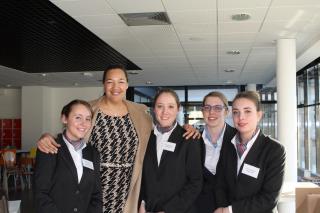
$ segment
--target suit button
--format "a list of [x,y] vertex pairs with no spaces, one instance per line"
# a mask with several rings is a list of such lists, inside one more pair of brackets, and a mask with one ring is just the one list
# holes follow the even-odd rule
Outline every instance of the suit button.
[[79,210],[76,208],[73,209],[75,213],[76,212]]
[[75,190],[77,191],[74,193],[78,195],[80,192],[79,190]]

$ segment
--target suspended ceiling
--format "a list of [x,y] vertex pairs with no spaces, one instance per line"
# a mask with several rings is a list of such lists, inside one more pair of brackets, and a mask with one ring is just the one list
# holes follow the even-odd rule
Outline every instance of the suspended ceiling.
[[[23,1],[5,0],[0,3],[1,48],[0,53],[0,87],[10,85],[14,87],[28,85],[67,86],[97,86],[101,84],[102,72],[107,65],[113,63],[124,63],[129,70],[137,70],[138,74],[130,75],[130,85],[144,86],[150,80],[155,85],[215,85],[256,83],[267,84],[275,77],[276,63],[276,40],[283,38],[291,38],[296,39],[298,61],[298,67],[302,67],[320,55],[316,50],[320,37],[320,0],[244,0],[240,1],[226,0],[103,0],[89,0]],[[172,24],[168,25],[127,26],[118,14],[129,13],[145,13],[147,12],[165,12]],[[244,22],[231,19],[234,14],[248,14],[252,17]],[[235,55],[226,53],[234,50],[240,53]],[[235,70],[228,73],[224,70]]]

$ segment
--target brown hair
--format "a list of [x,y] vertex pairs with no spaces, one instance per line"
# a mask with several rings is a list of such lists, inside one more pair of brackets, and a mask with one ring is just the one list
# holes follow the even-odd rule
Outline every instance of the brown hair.
[[202,106],[204,106],[207,98],[212,97],[216,97],[220,99],[223,103],[225,108],[228,110],[228,101],[224,94],[220,92],[216,91],[214,91],[209,93],[205,96],[204,97],[202,102]]
[[167,88],[163,88],[159,90],[158,90],[154,98],[153,107],[155,107],[155,104],[160,95],[164,93],[168,93],[173,96],[177,104],[178,108],[180,107],[180,102],[179,98],[177,94],[173,89]]
[[112,64],[114,65],[109,65],[105,70],[103,74],[103,78],[102,83],[104,83],[106,79],[106,76],[108,72],[114,69],[118,69],[122,70],[125,75],[127,83],[128,81],[128,76],[125,66],[124,66],[121,64]]
[[254,91],[243,91],[245,92],[241,92],[237,94],[233,100],[234,103],[237,99],[243,98],[248,99],[252,101],[256,107],[258,112],[261,111],[261,107],[260,96],[258,92]]
[[87,102],[83,100],[82,100],[77,99],[73,100],[63,107],[61,112],[61,116],[65,116],[67,119],[69,115],[72,110],[72,108],[76,105],[82,105],[86,107],[90,112],[91,114],[91,119],[93,116],[93,112],[90,104]]

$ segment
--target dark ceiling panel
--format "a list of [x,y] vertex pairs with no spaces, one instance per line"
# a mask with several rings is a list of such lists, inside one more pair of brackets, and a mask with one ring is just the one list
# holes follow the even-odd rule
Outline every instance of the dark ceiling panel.
[[140,68],[111,47],[49,1],[43,0],[0,0],[0,64],[4,66],[31,73],[58,72],[93,71],[100,71],[105,69],[108,65],[113,64],[120,63],[126,66],[128,70],[140,70]]

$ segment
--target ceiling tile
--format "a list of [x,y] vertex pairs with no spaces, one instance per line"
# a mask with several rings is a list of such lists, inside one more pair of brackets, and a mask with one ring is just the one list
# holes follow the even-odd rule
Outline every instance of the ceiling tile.
[[125,26],[124,22],[122,20],[118,15],[112,14],[107,14],[105,15],[97,15],[85,16],[75,17],[76,20],[80,23],[88,28],[95,27],[111,27],[117,25]]
[[175,28],[178,34],[195,34],[200,32],[202,34],[216,34],[217,32],[216,28],[216,24],[175,24]]
[[51,2],[73,17],[82,16],[94,15],[109,14],[113,14],[114,12],[113,10],[108,4],[105,0],[89,0],[91,1],[84,0],[64,1],[55,1],[51,0]]
[[307,6],[307,5],[316,7],[320,7],[320,2],[317,0],[275,0],[272,4],[272,6]]
[[132,0],[107,0],[107,1],[110,5],[118,14],[121,13],[134,13],[153,12],[157,12],[164,11],[164,8],[162,4],[161,0],[134,0],[134,4]]
[[257,33],[261,24],[260,22],[224,22],[219,25],[219,33],[223,34],[240,33]]
[[192,10],[188,11],[172,11],[168,12],[169,17],[171,22],[174,24],[178,23],[187,24],[196,23],[194,24],[201,23],[216,24],[217,19],[216,18],[216,11],[214,10]]
[[261,1],[253,0],[243,0],[239,1],[229,0],[216,0],[218,1],[218,5],[219,9],[236,8],[253,8],[264,7],[268,7],[268,4],[269,6],[271,0],[265,0]]
[[162,0],[163,3],[167,11],[176,11],[195,10],[213,10],[216,8],[216,4],[215,1],[209,0],[200,0],[202,1],[196,0],[173,0],[175,1],[169,0]]

